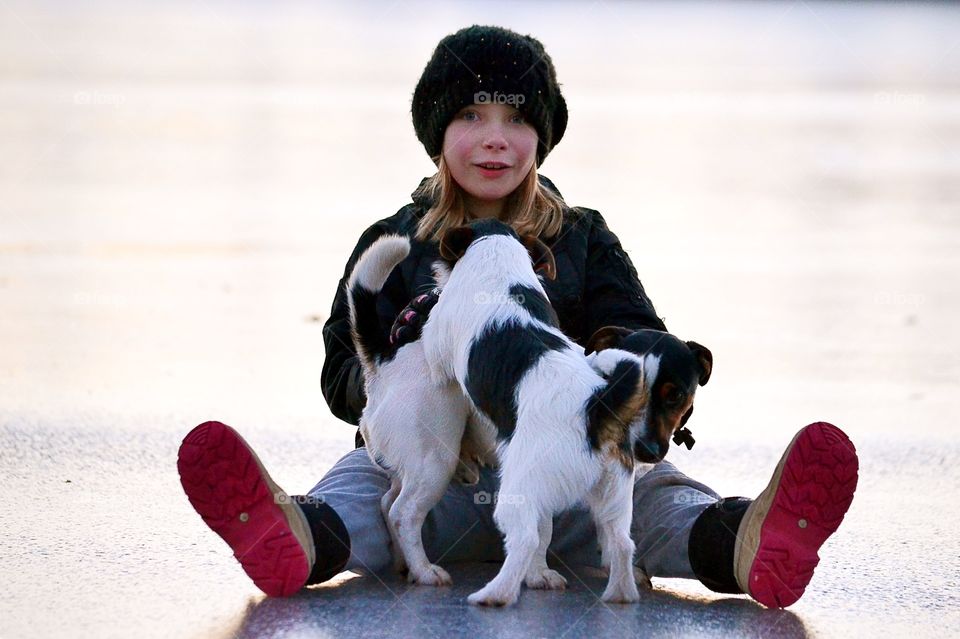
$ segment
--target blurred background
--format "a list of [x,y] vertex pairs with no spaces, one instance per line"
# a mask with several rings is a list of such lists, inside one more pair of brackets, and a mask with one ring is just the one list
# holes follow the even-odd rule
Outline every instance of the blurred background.
[[[672,461],[725,495],[759,492],[795,430],[811,421],[828,420],[846,429],[862,454],[860,488],[847,522],[829,546],[808,595],[794,609],[812,633],[868,628],[906,634],[956,617],[960,548],[956,533],[960,453],[955,422],[960,410],[960,5],[950,3],[840,2],[364,2],[2,2],[0,6],[0,493],[0,547],[10,592],[0,607],[0,635],[126,634],[130,618],[166,624],[136,631],[178,635],[230,626],[243,616],[237,597],[259,597],[221,543],[188,507],[174,468],[178,440],[197,423],[214,418],[236,426],[259,451],[275,479],[292,492],[305,492],[352,444],[355,429],[332,418],[321,396],[322,328],[347,258],[364,228],[399,209],[433,166],[414,134],[409,112],[412,89],[439,39],[465,25],[492,22],[539,38],[555,62],[571,116],[565,138],[539,170],[557,184],[568,203],[600,209],[634,261],[648,293],[673,332],[711,347],[716,367],[690,424],[699,445],[670,452]],[[696,584],[670,583],[690,596],[712,596]],[[67,611],[46,617],[36,605]]]

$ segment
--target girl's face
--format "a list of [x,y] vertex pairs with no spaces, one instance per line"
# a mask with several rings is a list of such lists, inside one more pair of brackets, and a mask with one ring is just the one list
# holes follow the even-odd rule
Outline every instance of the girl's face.
[[506,197],[516,189],[528,174],[535,163],[538,140],[536,129],[526,121],[518,110],[510,105],[485,103],[463,107],[445,129],[442,155],[453,178],[464,191],[467,208],[475,217],[499,216]]

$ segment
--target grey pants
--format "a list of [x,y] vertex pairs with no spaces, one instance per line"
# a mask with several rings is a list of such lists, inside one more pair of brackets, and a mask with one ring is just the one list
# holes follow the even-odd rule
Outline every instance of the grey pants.
[[[706,486],[687,477],[665,460],[637,481],[634,488],[634,513],[631,535],[636,545],[635,563],[651,577],[697,578],[690,565],[687,548],[691,527],[701,512],[720,497]],[[346,570],[376,575],[392,568],[390,536],[380,510],[380,500],[391,484],[388,475],[370,461],[365,449],[357,449],[343,456],[309,493],[314,498],[321,499],[336,511],[346,526],[351,542],[351,553]],[[499,483],[496,471],[484,468],[478,485],[469,486],[453,483],[435,508],[428,514],[422,531],[424,547],[431,562],[442,564],[470,561],[503,561],[502,539],[493,519],[494,499]],[[592,518],[586,507],[578,505],[556,516],[547,560],[553,565],[558,560],[569,566],[600,566],[600,553]]]

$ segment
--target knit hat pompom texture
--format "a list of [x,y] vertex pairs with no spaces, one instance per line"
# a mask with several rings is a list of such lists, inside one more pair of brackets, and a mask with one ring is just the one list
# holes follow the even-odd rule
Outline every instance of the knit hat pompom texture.
[[537,130],[539,139],[537,157],[538,166],[563,136],[567,123],[567,108],[556,79],[555,69],[542,44],[533,37],[499,27],[474,25],[447,36],[437,46],[414,91],[412,106],[413,123],[417,136],[432,158],[441,154],[445,129],[458,111],[468,104],[501,103],[516,107]]

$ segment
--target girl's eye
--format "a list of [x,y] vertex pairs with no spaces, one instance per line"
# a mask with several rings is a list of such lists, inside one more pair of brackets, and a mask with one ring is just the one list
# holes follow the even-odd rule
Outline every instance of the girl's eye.
[[469,121],[474,121],[479,119],[479,115],[475,111],[469,110],[471,111],[466,111],[462,114],[462,118]]
[[518,113],[514,115],[513,115],[511,119],[511,121],[517,124],[521,124],[525,123],[525,119],[522,114]]

